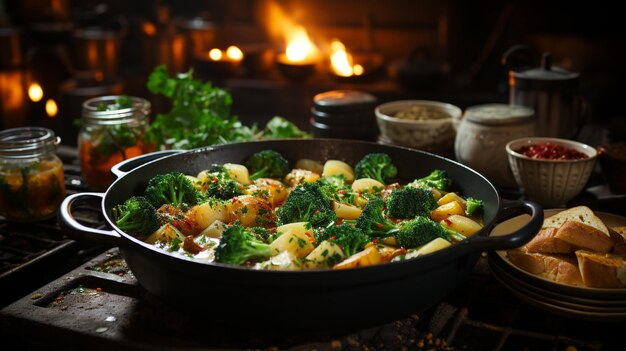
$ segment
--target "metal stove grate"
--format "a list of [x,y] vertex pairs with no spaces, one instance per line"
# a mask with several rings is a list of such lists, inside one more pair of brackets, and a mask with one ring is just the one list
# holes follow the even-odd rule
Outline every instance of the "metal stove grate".
[[[276,332],[243,332],[238,329],[216,325],[212,316],[193,317],[177,308],[176,302],[159,300],[145,291],[138,283],[117,249],[112,249],[0,311],[0,325],[4,330],[3,340],[9,340],[9,346],[53,349],[178,350],[316,350],[321,351],[412,350],[495,350],[575,350],[579,351],[622,350],[623,346],[619,337],[623,326],[618,323],[589,322],[558,316],[530,306],[516,298],[494,279],[489,271],[486,258],[482,257],[468,280],[442,302],[427,311],[390,323],[362,330],[291,334],[281,333],[281,325],[273,326]],[[375,309],[375,301],[364,302],[364,308]],[[254,323],[254,320],[242,320],[242,323]]]

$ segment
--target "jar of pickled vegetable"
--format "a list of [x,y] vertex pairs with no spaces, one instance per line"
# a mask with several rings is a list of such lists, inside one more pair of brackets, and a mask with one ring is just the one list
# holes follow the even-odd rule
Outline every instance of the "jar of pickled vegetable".
[[152,151],[153,147],[145,141],[144,137],[149,125],[150,103],[146,100],[138,97],[116,96],[104,96],[87,100],[83,103],[81,125],[78,137],[78,144],[82,177],[88,186],[96,190],[105,190],[113,181],[113,177],[110,171],[111,167],[124,160]]
[[4,130],[0,132],[0,215],[9,220],[27,222],[42,220],[55,216],[58,207],[65,195],[65,188],[63,168],[62,162],[55,153],[60,140],[53,131],[46,128],[34,127],[24,127]]

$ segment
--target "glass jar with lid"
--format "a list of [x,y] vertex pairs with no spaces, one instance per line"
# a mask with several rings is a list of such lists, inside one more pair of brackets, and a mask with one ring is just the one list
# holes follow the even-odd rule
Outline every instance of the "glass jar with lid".
[[153,147],[145,141],[145,134],[149,125],[150,102],[142,98],[123,96],[104,96],[90,99],[83,103],[81,125],[78,137],[78,145],[82,177],[89,187],[96,190],[104,190],[112,183],[113,177],[110,171],[111,167],[124,160],[152,151]]
[[60,138],[50,129],[38,127],[24,127],[4,130],[0,132],[0,215],[9,220],[25,222],[37,221],[53,217],[65,196],[65,188],[63,168],[63,164],[55,152],[60,142]]

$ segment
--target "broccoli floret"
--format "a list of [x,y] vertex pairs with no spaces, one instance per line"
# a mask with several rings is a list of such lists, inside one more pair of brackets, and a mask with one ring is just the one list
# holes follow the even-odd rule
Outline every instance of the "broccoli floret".
[[124,231],[136,235],[145,236],[150,234],[157,230],[161,224],[155,208],[144,196],[136,196],[128,199],[121,205],[115,206],[112,211],[114,220],[117,226]]
[[396,233],[394,235],[399,245],[405,248],[413,248],[421,246],[439,237],[446,238],[446,231],[441,225],[423,216],[418,216],[411,220],[404,222],[400,225],[400,230]]
[[266,228],[262,227],[251,227],[247,229],[253,234],[254,234],[257,239],[265,243],[271,243],[275,238],[276,233],[273,233]]
[[476,199],[470,197],[466,199],[466,209],[465,211],[467,215],[471,216],[476,213],[479,213],[483,208],[483,204],[482,200]]
[[164,174],[158,175],[150,179],[144,194],[147,199],[155,208],[159,208],[162,204],[169,204],[176,206],[183,204],[192,205],[196,205],[204,200],[204,196],[194,186],[193,182],[180,172],[172,172]]
[[231,178],[230,173],[221,165],[213,165],[209,171],[207,180],[202,186],[207,196],[218,199],[227,200],[243,194],[243,186],[235,180]]
[[390,235],[394,232],[398,230],[395,224],[390,221],[383,213],[384,201],[380,198],[376,198],[367,202],[356,222],[355,227],[359,229],[367,235],[373,237],[385,237]]
[[425,188],[429,189],[434,188],[441,191],[447,191],[452,184],[452,180],[448,177],[446,171],[437,169],[433,171],[427,176],[423,178],[417,179],[407,185],[411,187]]
[[397,168],[392,163],[391,157],[389,155],[382,153],[372,153],[364,156],[355,166],[355,175],[356,179],[365,178],[369,178],[377,180],[382,183],[385,184],[395,177],[397,174]]
[[251,173],[250,178],[254,180],[262,177],[283,178],[289,171],[289,162],[278,152],[271,150],[263,150],[252,155],[246,160],[245,165]]
[[269,245],[260,241],[251,231],[247,230],[240,224],[236,224],[226,229],[223,233],[219,243],[215,251],[215,262],[240,265],[250,260],[255,259],[262,260],[271,256],[271,249]]
[[336,174],[321,179],[317,182],[320,183],[321,189],[326,193],[328,197],[337,201],[348,204],[354,204],[354,201],[357,194],[353,191],[345,176],[342,174]]
[[282,206],[276,210],[279,225],[296,222],[308,222],[315,227],[327,226],[336,220],[336,215],[331,206],[331,201],[322,188],[321,183],[317,182],[315,183],[305,183],[296,187],[290,193]]
[[359,229],[347,224],[342,224],[337,226],[331,226],[327,228],[322,228],[315,231],[315,239],[318,246],[322,241],[327,240],[339,245],[347,256],[350,256],[364,249],[366,244],[371,240]]
[[394,189],[390,194],[386,200],[386,213],[389,217],[396,218],[409,219],[419,215],[424,216],[429,216],[430,212],[437,207],[437,203],[430,189],[407,187],[399,189]]
[[394,235],[399,245],[405,248],[413,248],[421,246],[439,237],[451,242],[464,240],[466,237],[450,229],[446,228],[426,217],[422,216],[418,216],[413,219],[402,223],[399,226],[400,230],[396,233]]

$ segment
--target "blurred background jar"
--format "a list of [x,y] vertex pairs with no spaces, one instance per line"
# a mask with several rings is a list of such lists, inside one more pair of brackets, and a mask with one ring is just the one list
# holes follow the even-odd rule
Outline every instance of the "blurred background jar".
[[24,127],[4,130],[0,134],[0,215],[11,221],[31,222],[45,219],[55,216],[58,207],[65,196],[65,188],[63,168],[62,162],[55,152],[60,142],[60,138],[56,136],[52,130],[39,127]]
[[98,190],[105,190],[113,181],[113,177],[110,171],[111,167],[124,160],[149,152],[153,151],[153,146],[144,139],[149,125],[149,117],[151,106],[150,102],[142,98],[123,96],[117,96],[105,96],[89,99],[83,103],[81,126],[78,136],[78,145],[82,177],[89,187]]
[[512,188],[517,186],[511,170],[509,164],[505,146],[511,140],[523,137],[536,136],[536,121],[533,109],[522,106],[499,104],[486,104],[469,107],[465,112],[455,139],[455,156],[458,161],[478,171],[496,185],[501,187]]

